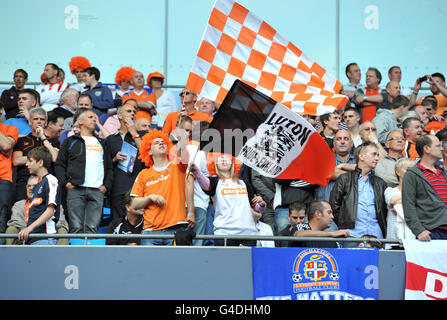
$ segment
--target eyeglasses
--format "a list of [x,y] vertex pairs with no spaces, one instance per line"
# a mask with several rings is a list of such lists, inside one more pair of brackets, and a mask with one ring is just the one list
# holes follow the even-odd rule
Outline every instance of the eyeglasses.
[[388,139],[388,141],[405,141],[405,138],[403,137],[395,137]]
[[182,92],[178,95],[181,97],[184,95],[189,95],[194,93],[188,91],[186,92]]

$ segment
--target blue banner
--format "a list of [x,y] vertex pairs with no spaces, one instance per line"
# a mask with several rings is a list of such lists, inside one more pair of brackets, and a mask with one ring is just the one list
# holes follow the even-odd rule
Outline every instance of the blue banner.
[[252,248],[254,299],[259,300],[362,300],[367,299],[378,300],[379,278],[378,264],[379,248],[364,248],[336,249],[302,248]]

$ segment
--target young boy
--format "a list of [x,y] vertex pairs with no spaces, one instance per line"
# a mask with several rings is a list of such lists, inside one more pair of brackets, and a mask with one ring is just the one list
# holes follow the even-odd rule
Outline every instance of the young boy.
[[51,166],[52,158],[51,154],[46,147],[42,146],[34,149],[28,153],[26,165],[31,173],[37,175],[40,180],[33,190],[33,195],[30,202],[28,223],[26,228],[22,230],[18,233],[18,239],[29,244],[36,245],[56,245],[56,239],[52,238],[44,239],[34,238],[28,239],[29,233],[47,233],[49,234],[56,233],[56,223],[59,219],[60,191],[57,178],[48,172]]

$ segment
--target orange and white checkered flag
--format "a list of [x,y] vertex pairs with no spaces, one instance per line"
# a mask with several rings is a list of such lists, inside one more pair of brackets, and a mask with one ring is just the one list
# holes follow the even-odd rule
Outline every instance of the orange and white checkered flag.
[[339,94],[342,84],[323,68],[304,54],[295,46],[279,34],[267,23],[239,4],[231,0],[216,0],[188,79],[186,87],[203,97],[222,103],[227,93],[237,78],[296,112],[302,112],[313,115],[319,115],[332,112],[336,109],[341,109],[348,101],[347,97]]

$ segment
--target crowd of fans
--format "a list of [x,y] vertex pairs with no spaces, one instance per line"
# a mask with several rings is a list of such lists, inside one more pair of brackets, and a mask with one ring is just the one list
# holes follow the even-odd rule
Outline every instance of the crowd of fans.
[[[224,240],[196,240],[194,235],[277,235],[291,237],[329,237],[334,241],[294,241],[232,240],[225,244],[232,245],[279,247],[301,246],[324,247],[382,246],[372,239],[418,239],[424,241],[447,238],[447,173],[443,165],[447,149],[447,92],[444,75],[436,73],[418,78],[412,89],[401,86],[401,70],[397,65],[389,68],[387,84],[381,88],[382,76],[377,68],[367,69],[365,84],[361,83],[361,70],[355,62],[345,67],[349,83],[344,84],[341,93],[349,97],[349,102],[343,109],[320,116],[300,114],[315,127],[335,154],[335,170],[328,186],[316,186],[300,180],[280,180],[266,177],[239,162],[230,155],[215,153],[206,154],[198,148],[201,134],[208,128],[219,105],[205,98],[198,100],[197,94],[185,88],[180,92],[180,104],[172,92],[163,89],[164,75],[154,71],[145,78],[142,72],[129,67],[119,69],[114,80],[119,88],[113,91],[100,81],[100,71],[84,57],[73,57],[69,63],[71,73],[76,76],[77,83],[67,83],[62,69],[54,63],[45,64],[40,84],[33,89],[25,87],[29,75],[21,68],[14,72],[14,86],[3,91],[1,96],[0,149],[0,233],[18,234],[16,238],[0,239],[3,244],[69,244],[68,239],[45,239],[29,237],[31,233],[98,233],[104,224],[104,208],[110,208],[111,216],[106,225],[108,233],[153,235],[162,234],[175,234],[175,244],[209,245],[224,246]],[[107,239],[107,245],[173,245],[173,240],[140,238]],[[419,92],[424,82],[430,85],[431,95],[420,97]],[[336,240],[349,237],[366,239],[361,243]]]

